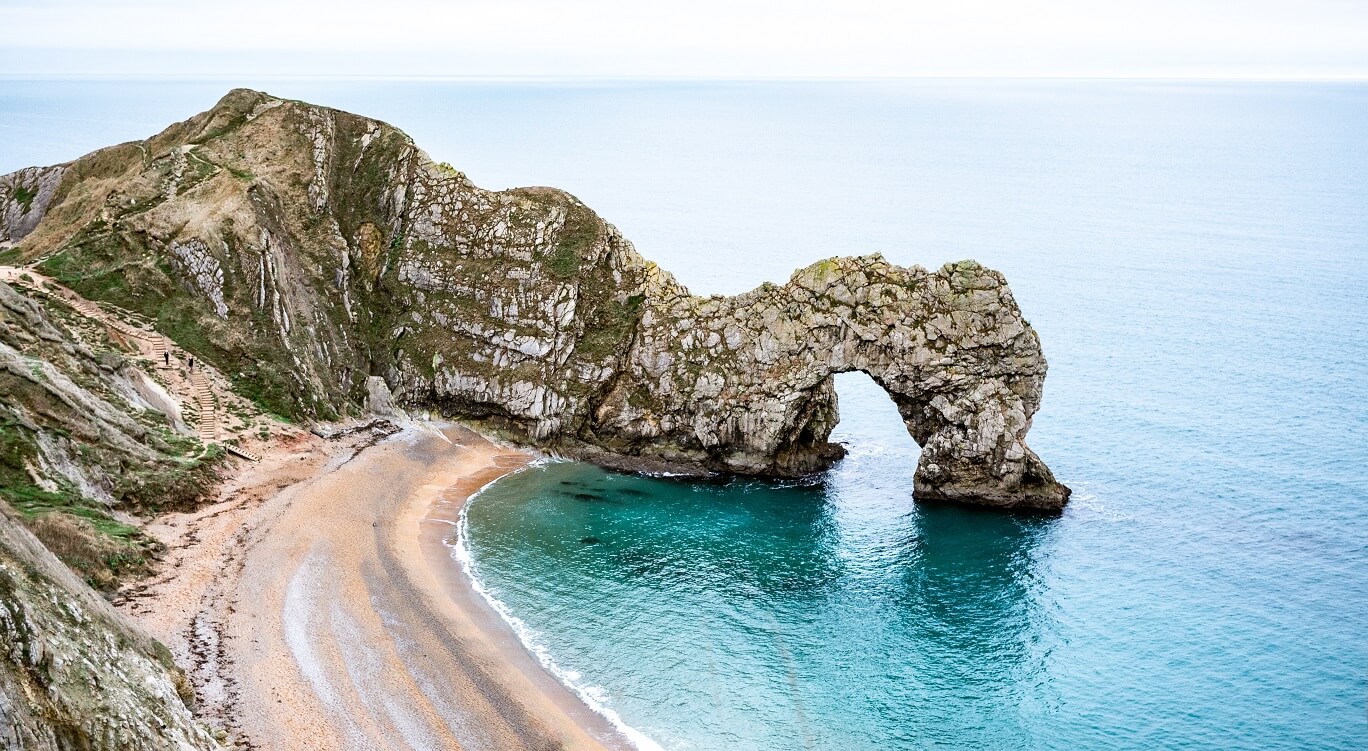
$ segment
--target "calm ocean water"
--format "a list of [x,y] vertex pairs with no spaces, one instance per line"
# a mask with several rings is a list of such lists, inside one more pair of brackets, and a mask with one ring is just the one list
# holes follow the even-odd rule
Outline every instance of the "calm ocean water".
[[[916,450],[887,398],[861,374],[839,380],[847,461],[812,484],[693,484],[618,475],[567,462],[541,465],[493,485],[470,506],[464,541],[482,582],[544,658],[587,697],[664,749],[1366,749],[1368,738],[1368,85],[959,82],[778,84],[449,83],[276,80],[258,87],[386,119],[488,188],[543,184],[567,188],[595,208],[696,292],[740,292],[825,256],[880,251],[895,262],[932,266],[969,256],[1005,272],[1052,365],[1030,442],[1076,496],[1061,518],[1027,518],[911,502]],[[229,82],[0,82],[0,171],[69,159],[99,146],[147,135],[212,104]]]

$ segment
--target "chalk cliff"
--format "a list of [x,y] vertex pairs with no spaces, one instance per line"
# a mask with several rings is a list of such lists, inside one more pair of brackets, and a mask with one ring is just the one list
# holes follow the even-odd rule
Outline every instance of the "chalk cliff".
[[867,372],[889,392],[923,452],[916,474],[916,496],[1013,508],[1060,509],[1069,495],[1024,441],[1040,402],[1047,367],[1036,335],[1023,318],[1002,276],[969,260],[932,271],[894,266],[877,256],[827,259],[799,271],[787,282],[732,297],[696,297],[638,253],[617,230],[568,193],[546,188],[482,191],[451,166],[433,163],[404,133],[375,119],[236,89],[211,109],[144,141],[112,146],[62,166],[27,169],[0,179],[0,263],[30,264],[88,296],[135,310],[231,378],[237,390],[267,409],[291,418],[332,418],[375,400],[373,375],[383,378],[398,405],[477,420],[514,438],[610,465],[637,469],[789,476],[822,470],[842,454],[826,440],[838,417],[831,375],[852,369]]

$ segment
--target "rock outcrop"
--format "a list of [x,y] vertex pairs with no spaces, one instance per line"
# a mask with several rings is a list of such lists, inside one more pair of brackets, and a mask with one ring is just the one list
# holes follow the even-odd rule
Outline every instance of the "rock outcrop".
[[278,414],[309,419],[356,412],[379,392],[367,378],[383,377],[398,404],[476,420],[518,439],[618,467],[783,476],[819,472],[842,455],[827,439],[838,415],[831,375],[852,369],[867,372],[890,393],[923,452],[916,476],[916,496],[1016,508],[1058,509],[1069,495],[1024,441],[1040,403],[1046,367],[1037,336],[1024,320],[1001,275],[968,261],[930,271],[893,266],[876,256],[825,260],[796,273],[791,280],[733,297],[696,297],[635,251],[629,242],[574,197],[550,188],[483,191],[452,167],[432,162],[404,133],[373,119],[236,89],[212,109],[144,141],[107,148],[65,165],[0,177],[5,239],[13,244],[0,261],[30,262],[86,295],[140,311],[166,332],[236,379],[237,389]]
[[787,283],[728,298],[691,296],[665,274],[653,274],[647,283],[645,311],[624,369],[597,408],[589,427],[597,443],[623,453],[643,453],[674,463],[743,474],[798,475],[825,469],[838,454],[826,440],[838,419],[832,374],[862,370],[889,393],[923,453],[914,480],[918,497],[1012,507],[1057,508],[1067,494],[1024,441],[1031,417],[1039,408],[1046,369],[1037,337],[1023,319],[1002,276],[971,261],[947,265],[937,272],[894,266],[878,256],[825,260],[797,272]]
[[64,165],[45,168],[27,168],[0,178],[0,247],[4,247],[32,232],[42,219],[60,184],[65,170]]
[[64,751],[72,748],[99,751],[184,751],[221,749],[207,728],[196,722],[187,704],[194,694],[184,675],[174,664],[166,648],[126,623],[114,609],[77,578],[4,509],[0,507],[0,748],[30,751]]

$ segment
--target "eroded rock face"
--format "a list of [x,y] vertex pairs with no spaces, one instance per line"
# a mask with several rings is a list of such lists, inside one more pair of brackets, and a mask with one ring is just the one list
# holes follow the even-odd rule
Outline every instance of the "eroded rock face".
[[84,584],[27,531],[0,508],[0,748],[39,751],[79,749],[106,751],[186,751],[222,749],[206,727],[196,722],[186,703],[192,695],[190,685],[164,647],[126,623],[112,607]]
[[[434,164],[407,136],[382,122],[238,89],[212,109],[143,142],[108,148],[65,166],[44,218],[15,248],[19,260],[47,257],[43,269],[86,294],[144,312],[200,339],[199,352],[275,412],[305,418],[357,412],[372,392],[366,378],[383,377],[398,404],[474,419],[516,438],[618,467],[786,476],[823,470],[841,455],[826,439],[838,419],[832,374],[862,369],[889,391],[923,452],[916,478],[917,496],[1009,507],[1060,508],[1068,494],[1023,441],[1041,397],[1046,365],[1036,336],[1023,319],[1002,276],[968,261],[935,271],[895,267],[878,257],[829,259],[797,272],[790,281],[732,297],[694,297],[573,196],[548,188],[483,191],[446,164]],[[0,209],[12,214],[13,200],[0,191]]]
[[653,275],[646,289],[646,311],[623,373],[598,408],[590,428],[599,444],[679,463],[744,474],[789,475],[824,470],[839,453],[826,441],[838,418],[832,374],[857,370],[867,373],[892,396],[912,437],[924,448],[915,478],[918,497],[1050,510],[1062,506],[1068,493],[1024,442],[1031,418],[1039,407],[1046,369],[1036,333],[1026,324],[1002,276],[971,261],[947,265],[937,272],[894,266],[877,256],[825,260],[799,271],[783,286],[768,285],[736,297],[692,297],[665,274]]
[[65,165],[45,168],[30,167],[0,178],[0,247],[19,241],[35,229],[43,217],[64,175]]

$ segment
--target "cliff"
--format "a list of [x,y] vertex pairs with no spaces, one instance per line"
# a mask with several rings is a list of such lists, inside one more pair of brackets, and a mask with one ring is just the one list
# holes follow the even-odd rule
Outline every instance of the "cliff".
[[62,296],[31,273],[4,273],[0,279],[0,499],[0,635],[0,749],[218,749],[221,745],[192,717],[191,687],[166,648],[128,624],[91,586],[110,591],[122,580],[145,574],[163,547],[140,529],[138,515],[194,503],[212,482],[221,451],[198,442],[187,422],[204,419],[183,409],[168,370],[154,374],[146,358],[111,326],[105,312]]
[[143,573],[159,551],[155,542],[141,533],[130,513],[143,513],[192,505],[215,479],[214,467],[223,454],[215,447],[207,447],[194,438],[178,398],[166,385],[166,373],[152,373],[129,345],[114,338],[106,328],[45,293],[25,291],[0,280],[0,468],[0,497],[59,555],[94,586],[111,590],[123,575]]
[[432,162],[404,133],[374,119],[235,89],[212,109],[145,140],[102,149],[66,165],[27,169],[0,179],[0,263],[31,264],[82,293],[142,313],[180,344],[216,366],[262,408],[293,419],[329,418],[356,411],[368,395],[367,377],[382,377],[399,404],[471,419],[520,440],[618,467],[781,476],[819,472],[841,455],[827,439],[838,415],[831,375],[852,369],[867,372],[890,393],[923,452],[916,474],[916,496],[1014,508],[1059,509],[1069,494],[1024,442],[1032,416],[1039,408],[1046,368],[1037,336],[1023,318],[1002,276],[969,261],[932,270],[896,267],[877,257],[827,259],[798,272],[787,282],[733,297],[695,297],[573,196],[549,188],[483,191],[452,167]]
[[221,749],[209,730],[195,721],[187,704],[193,698],[191,687],[166,648],[127,624],[115,610],[82,582],[0,506],[0,748],[33,751],[92,749],[115,751],[181,751]]

